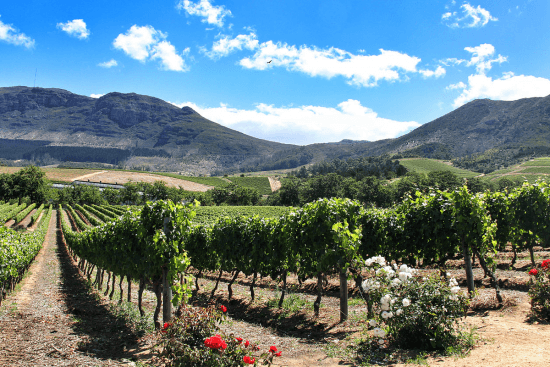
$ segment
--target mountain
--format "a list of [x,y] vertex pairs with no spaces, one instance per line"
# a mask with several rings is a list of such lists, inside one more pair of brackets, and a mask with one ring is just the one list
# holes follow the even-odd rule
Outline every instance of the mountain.
[[191,169],[198,167],[201,172],[223,167],[238,167],[258,159],[270,159],[277,153],[295,146],[258,139],[220,125],[201,116],[189,107],[180,108],[156,98],[134,94],[110,93],[97,99],[79,95],[60,89],[10,87],[0,89],[0,157],[11,159],[25,159],[63,161],[90,161],[117,164],[125,162],[129,165],[152,165],[154,169],[161,169],[166,165],[180,170],[186,165]]
[[255,138],[225,127],[206,119],[189,107],[180,108],[156,98],[137,94],[110,93],[98,99],[78,95],[59,89],[9,87],[0,89],[0,158],[14,160],[25,159],[45,164],[65,161],[110,163],[130,168],[143,168],[157,170],[182,171],[188,174],[205,174],[253,170],[292,168],[325,160],[352,158],[388,154],[398,157],[411,156],[451,159],[460,166],[481,171],[492,170],[527,155],[550,155],[550,96],[512,101],[475,100],[398,138],[371,142],[346,140],[336,143],[313,144],[304,146],[277,143]]

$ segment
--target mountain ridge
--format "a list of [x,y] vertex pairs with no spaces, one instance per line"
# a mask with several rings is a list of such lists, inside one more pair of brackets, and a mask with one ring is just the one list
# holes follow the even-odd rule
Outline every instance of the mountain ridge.
[[356,141],[345,139],[339,142],[324,143],[299,146],[268,141],[249,136],[206,119],[189,107],[180,108],[158,98],[132,93],[113,92],[96,99],[55,88],[34,88],[19,86],[0,88],[0,158],[13,159],[25,159],[46,163],[50,161],[92,161],[158,170],[183,171],[189,174],[206,174],[252,170],[291,168],[324,160],[353,158],[369,155],[419,156],[423,157],[453,159],[459,164],[469,164],[474,160],[490,160],[490,167],[502,165],[502,156],[514,159],[519,155],[550,151],[550,96],[520,99],[515,101],[474,100],[398,138],[375,141]]

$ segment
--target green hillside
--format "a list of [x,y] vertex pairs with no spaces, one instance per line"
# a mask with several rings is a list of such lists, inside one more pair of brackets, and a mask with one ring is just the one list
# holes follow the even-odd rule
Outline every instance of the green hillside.
[[408,170],[426,174],[433,171],[449,171],[458,176],[465,178],[469,178],[479,176],[479,173],[474,172],[467,170],[454,167],[448,162],[443,161],[434,159],[424,158],[408,158],[404,159],[400,159],[399,163],[406,167]]

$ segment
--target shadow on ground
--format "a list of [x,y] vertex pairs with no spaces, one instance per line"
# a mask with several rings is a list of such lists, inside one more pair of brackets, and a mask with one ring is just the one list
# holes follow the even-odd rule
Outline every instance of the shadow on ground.
[[78,346],[78,351],[106,360],[119,360],[123,359],[136,360],[136,355],[142,351],[140,339],[144,334],[132,330],[123,318],[117,316],[110,310],[108,305],[102,303],[99,296],[92,290],[80,274],[79,270],[68,253],[66,247],[60,239],[60,230],[58,229],[57,253],[60,263],[62,279],[61,291],[69,314],[75,322],[72,326],[75,334],[82,336],[82,341]]

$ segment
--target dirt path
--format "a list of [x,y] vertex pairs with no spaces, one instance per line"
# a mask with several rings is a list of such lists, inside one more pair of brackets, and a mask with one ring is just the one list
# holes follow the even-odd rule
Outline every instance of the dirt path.
[[274,192],[280,189],[281,187],[281,183],[279,180],[274,177],[268,177],[269,182],[271,187],[271,191]]
[[100,174],[107,172],[108,171],[97,171],[99,172],[95,172],[83,175],[72,179],[71,181],[81,181]]
[[3,303],[0,313],[0,366],[109,366],[126,365],[132,356],[127,350],[138,346],[139,339],[112,316],[106,306],[90,293],[78,271],[65,249],[58,244],[57,214],[54,210],[50,223],[44,246],[31,267],[29,273],[20,285],[20,289],[9,296]]

